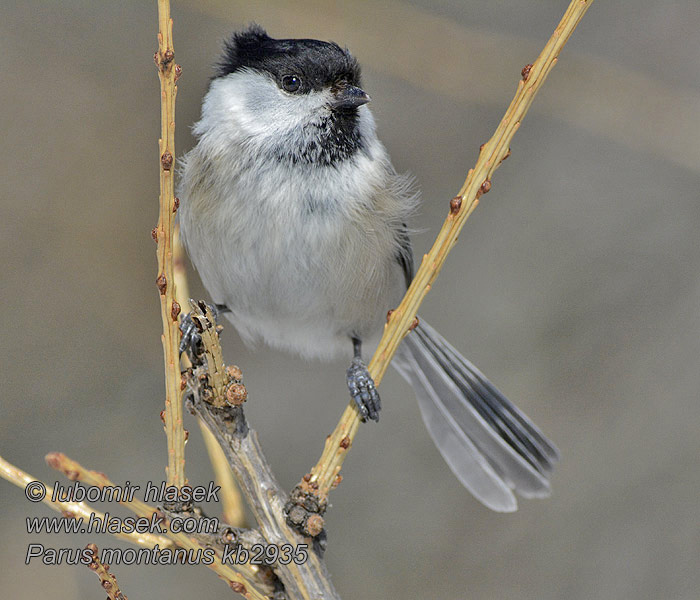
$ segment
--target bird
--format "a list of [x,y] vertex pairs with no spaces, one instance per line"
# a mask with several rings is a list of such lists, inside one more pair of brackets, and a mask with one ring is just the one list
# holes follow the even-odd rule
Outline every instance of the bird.
[[[360,64],[349,50],[335,43],[311,39],[275,39],[254,23],[227,38],[202,103],[201,117],[192,128],[197,144],[183,156],[178,174],[179,222],[183,243],[219,314],[226,314],[246,344],[263,344],[311,359],[348,358],[351,363],[345,375],[347,386],[363,421],[378,421],[382,401],[363,358],[363,350],[376,348],[389,310],[398,306],[415,273],[409,226],[419,202],[412,176],[398,173],[377,134],[375,121],[369,107],[371,97],[362,89]],[[391,364],[414,388],[424,423],[442,457],[459,481],[482,503],[496,512],[517,510],[516,494],[527,499],[550,495],[550,478],[560,453],[538,427],[423,319],[405,338]]]

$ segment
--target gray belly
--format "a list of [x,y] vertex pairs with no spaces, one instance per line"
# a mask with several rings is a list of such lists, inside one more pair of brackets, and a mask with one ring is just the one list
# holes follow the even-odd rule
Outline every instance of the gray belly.
[[346,220],[302,212],[273,219],[261,219],[254,222],[233,224],[221,218],[205,223],[183,219],[184,236],[192,259],[214,302],[226,304],[231,310],[230,319],[246,342],[253,343],[262,341],[272,346],[299,353],[307,357],[328,358],[351,353],[350,336],[357,336],[369,342],[380,335],[387,310],[396,306],[402,294],[402,274],[395,257],[396,249],[391,232],[375,221],[369,228],[362,219]]

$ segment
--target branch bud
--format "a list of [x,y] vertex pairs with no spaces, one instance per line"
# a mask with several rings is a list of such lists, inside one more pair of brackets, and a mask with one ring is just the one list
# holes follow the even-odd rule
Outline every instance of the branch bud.
[[462,203],[462,196],[455,196],[450,202],[450,215],[454,216],[458,214],[461,209]]
[[324,525],[324,519],[319,515],[312,515],[308,517],[306,527],[307,532],[313,537],[317,536],[319,534],[323,531]]
[[170,171],[173,165],[174,160],[173,156],[169,151],[165,151],[161,156],[161,162],[162,168],[166,171]]
[[167,288],[167,280],[163,272],[158,277],[156,281],[156,284],[158,288],[161,295],[165,295]]

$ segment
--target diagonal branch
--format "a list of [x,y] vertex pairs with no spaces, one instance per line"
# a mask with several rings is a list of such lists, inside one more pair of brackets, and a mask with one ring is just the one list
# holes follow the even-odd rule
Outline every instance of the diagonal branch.
[[[45,493],[42,502],[67,518],[82,518],[88,521],[92,517],[104,522],[105,514],[94,509],[85,502],[63,501],[53,501],[54,490],[51,486],[44,484]],[[157,545],[161,548],[171,548],[175,546],[173,542],[165,537],[148,533],[119,533],[113,534],[118,538],[140,546],[151,548]],[[0,457],[0,476],[21,488],[26,489],[31,484],[36,485],[37,480],[27,473]]]
[[[397,309],[390,312],[381,341],[369,365],[369,371],[378,386],[402,339],[411,329],[419,307],[434,282],[466,221],[478,204],[480,196],[491,190],[491,177],[502,161],[510,155],[510,143],[537,92],[556,63],[561,50],[594,0],[572,0],[559,24],[535,62],[525,67],[514,98],[491,139],[483,145],[475,167],[470,170],[464,183],[458,194],[450,203],[450,211],[429,253],[425,255],[408,291]],[[330,490],[339,480],[339,473],[360,424],[359,414],[354,402],[349,403],[333,433],[327,438],[322,456],[307,477],[299,485],[297,489],[314,488],[321,502],[325,503]]]

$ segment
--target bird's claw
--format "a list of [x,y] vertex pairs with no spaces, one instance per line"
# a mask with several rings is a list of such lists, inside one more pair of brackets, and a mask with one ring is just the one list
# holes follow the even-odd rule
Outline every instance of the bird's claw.
[[200,329],[192,318],[191,313],[189,313],[180,320],[179,328],[182,334],[179,346],[179,351],[181,355],[185,352],[192,364],[199,364],[202,351],[202,342]]
[[[193,365],[197,365],[201,363],[203,351],[202,339],[201,337],[202,327],[197,320],[192,318],[192,313],[190,312],[182,318],[179,327],[182,334],[179,346],[179,350],[180,354],[186,353],[190,361]],[[205,305],[202,301],[200,304],[204,313],[204,308],[208,307],[213,315],[216,321],[220,313],[219,308],[215,305]]]
[[364,362],[359,357],[355,357],[347,371],[347,383],[351,396],[358,407],[362,421],[364,422],[368,419],[375,421],[379,421],[379,414],[381,406],[380,398],[373,381]]

